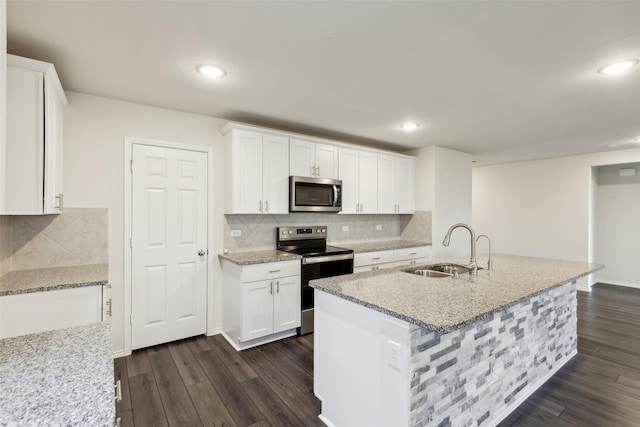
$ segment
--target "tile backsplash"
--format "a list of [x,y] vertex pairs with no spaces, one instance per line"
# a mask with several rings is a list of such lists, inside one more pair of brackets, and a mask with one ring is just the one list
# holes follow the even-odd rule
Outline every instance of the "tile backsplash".
[[[104,208],[66,208],[63,214],[56,215],[2,216],[0,222],[0,244],[3,268],[15,270],[108,263],[108,211]],[[8,268],[4,264],[9,264]]]
[[[224,247],[232,252],[252,251],[274,249],[276,244],[275,229],[282,226],[327,225],[328,242],[332,244],[340,244],[356,242],[393,240],[400,239],[431,243],[431,211],[419,211],[412,215],[401,215],[397,214],[383,215],[347,215],[320,213],[294,213],[286,215],[225,215],[224,228]],[[232,230],[237,230],[242,234],[238,237],[231,237]],[[377,230],[377,225],[381,226],[381,230]],[[348,231],[343,230],[347,227]]]

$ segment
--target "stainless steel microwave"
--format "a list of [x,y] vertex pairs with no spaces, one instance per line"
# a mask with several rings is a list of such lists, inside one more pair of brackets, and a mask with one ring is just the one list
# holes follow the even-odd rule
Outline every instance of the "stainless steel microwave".
[[322,178],[315,178],[295,176],[290,176],[290,212],[337,212],[341,211],[342,201],[341,193],[342,185],[342,181],[338,180]]

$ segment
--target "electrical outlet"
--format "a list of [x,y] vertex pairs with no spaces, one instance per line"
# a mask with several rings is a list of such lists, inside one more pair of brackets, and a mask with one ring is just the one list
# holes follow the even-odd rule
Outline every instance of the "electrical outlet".
[[242,233],[242,231],[238,229],[233,229],[235,230],[231,230],[231,237],[241,237]]
[[349,230],[349,226],[347,225],[343,225],[342,227],[342,231],[344,232],[348,232]]
[[377,231],[381,231],[383,228],[381,224],[377,224],[379,225],[376,225],[376,229]]
[[401,362],[401,358],[402,349],[401,345],[391,340],[388,340],[388,360],[389,366],[402,371]]

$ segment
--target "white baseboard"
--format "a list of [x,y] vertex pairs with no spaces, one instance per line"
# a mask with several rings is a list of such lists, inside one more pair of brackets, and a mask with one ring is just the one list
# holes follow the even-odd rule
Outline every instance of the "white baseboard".
[[113,353],[113,357],[114,359],[122,357],[125,357],[131,354],[132,353],[128,353],[128,354],[122,349],[118,349],[120,350],[115,350]]
[[620,281],[612,280],[602,279],[597,281],[599,282],[597,283],[608,284],[618,286],[628,287],[633,288],[640,289],[640,284],[629,282]]
[[487,426],[494,427],[502,421],[512,412],[517,408],[548,380],[578,353],[577,350],[575,350],[567,356],[542,378],[538,381],[536,383],[530,384],[524,389],[519,398],[512,402],[509,406],[504,408]]
[[212,336],[217,335],[222,333],[222,332],[221,328],[215,328],[208,331],[207,331],[206,335],[208,336]]
[[236,351],[240,351],[276,341],[293,336],[295,336],[297,332],[296,329],[292,329],[286,331],[267,336],[249,341],[243,342],[238,341],[238,344],[230,337],[224,332],[221,332],[222,335]]

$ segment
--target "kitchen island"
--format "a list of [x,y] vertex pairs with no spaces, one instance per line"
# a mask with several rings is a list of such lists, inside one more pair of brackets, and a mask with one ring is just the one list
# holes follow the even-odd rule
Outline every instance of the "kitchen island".
[[601,265],[494,254],[494,271],[480,270],[477,276],[463,275],[459,277],[433,278],[414,275],[398,269],[376,271],[317,280],[311,283],[315,290],[314,392],[322,402],[321,419],[330,426],[359,426],[496,425],[577,353],[576,302],[575,280],[600,269]]

